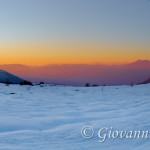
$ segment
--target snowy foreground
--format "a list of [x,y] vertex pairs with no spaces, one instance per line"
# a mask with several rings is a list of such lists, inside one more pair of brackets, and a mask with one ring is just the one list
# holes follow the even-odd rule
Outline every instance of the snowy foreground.
[[[107,139],[102,143],[99,142],[98,131],[102,128],[108,128],[112,127],[116,130],[135,130],[150,131],[150,85],[128,86],[96,87],[72,87],[43,85],[45,87],[35,86],[25,86],[13,85],[7,86],[3,84],[0,84],[0,150],[101,150],[143,150],[150,150],[150,139],[129,139],[125,138]],[[94,127],[94,136],[90,139],[83,138],[81,134],[81,129],[86,125]]]

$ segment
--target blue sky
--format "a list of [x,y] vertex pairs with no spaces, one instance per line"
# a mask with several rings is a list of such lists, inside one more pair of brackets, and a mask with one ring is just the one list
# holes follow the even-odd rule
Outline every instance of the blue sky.
[[93,41],[113,42],[134,43],[149,44],[150,38],[150,2],[146,0],[0,0],[0,16],[1,20],[0,27],[0,39],[5,41],[18,40],[35,40],[40,39],[47,40],[77,40],[79,39],[84,41],[88,40]]

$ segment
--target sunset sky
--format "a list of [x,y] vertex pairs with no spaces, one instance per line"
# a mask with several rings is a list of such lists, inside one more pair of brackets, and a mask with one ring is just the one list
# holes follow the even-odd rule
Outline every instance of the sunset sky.
[[132,62],[138,59],[145,59],[149,60],[150,52],[150,0],[0,0],[0,64],[16,64],[35,65],[58,64],[80,64],[103,63],[109,64],[116,63],[125,63]]

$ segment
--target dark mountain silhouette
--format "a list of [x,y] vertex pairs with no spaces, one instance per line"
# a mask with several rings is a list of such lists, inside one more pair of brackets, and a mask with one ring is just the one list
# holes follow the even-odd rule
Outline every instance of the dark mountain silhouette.
[[31,83],[16,76],[5,71],[1,70],[0,71],[0,83],[11,84],[17,84],[26,85],[24,84],[28,85],[26,84],[30,85],[33,83]]
[[150,83],[150,78],[146,80],[138,84],[146,84]]

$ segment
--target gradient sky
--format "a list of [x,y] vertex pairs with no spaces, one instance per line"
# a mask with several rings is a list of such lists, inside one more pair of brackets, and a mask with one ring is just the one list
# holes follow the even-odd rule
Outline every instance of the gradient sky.
[[125,63],[134,61],[138,59],[149,59],[150,53],[150,0],[0,0],[0,64],[15,64],[38,65],[53,64],[76,63]]

